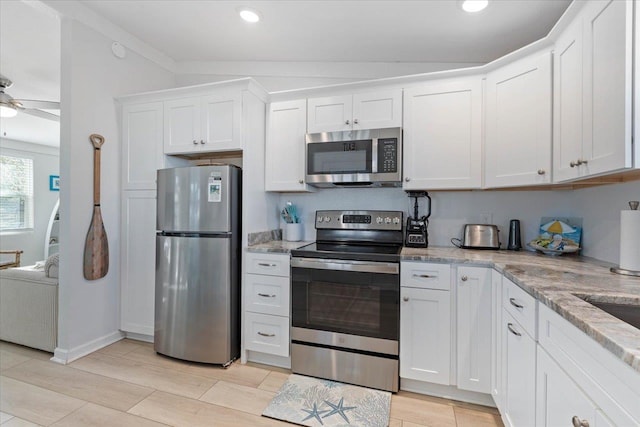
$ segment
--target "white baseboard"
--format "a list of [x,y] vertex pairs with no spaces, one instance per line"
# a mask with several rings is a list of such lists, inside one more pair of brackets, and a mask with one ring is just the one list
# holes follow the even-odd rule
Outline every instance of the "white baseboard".
[[65,349],[58,347],[54,350],[54,355],[50,360],[57,363],[63,364],[67,364],[84,356],[116,342],[124,338],[124,334],[120,331],[116,331],[71,349]]
[[131,332],[124,332],[126,338],[134,340],[152,343],[154,342],[154,336],[152,335],[143,334]]
[[259,352],[251,351],[246,351],[247,355],[247,361],[252,362],[289,369],[291,368],[291,361],[290,357],[285,357],[268,354]]
[[496,406],[491,395],[482,393],[461,390],[454,386],[448,386],[401,378],[400,383],[400,389],[406,391],[438,397],[466,402],[495,408]]

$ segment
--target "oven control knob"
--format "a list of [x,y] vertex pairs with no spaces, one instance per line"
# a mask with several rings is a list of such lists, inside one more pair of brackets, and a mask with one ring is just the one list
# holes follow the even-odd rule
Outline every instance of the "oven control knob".
[[392,221],[390,217],[386,217],[384,221],[385,221],[385,224],[390,224]]
[[378,224],[382,224],[383,222],[383,218],[381,217],[377,217],[376,219],[376,223]]
[[325,216],[324,219],[325,222],[329,222],[331,221],[331,217],[327,216]]
[[400,222],[400,221],[399,217],[394,217],[393,220],[393,224],[399,224]]
[[323,221],[323,217],[321,216],[319,216],[317,220],[317,222],[322,223]]

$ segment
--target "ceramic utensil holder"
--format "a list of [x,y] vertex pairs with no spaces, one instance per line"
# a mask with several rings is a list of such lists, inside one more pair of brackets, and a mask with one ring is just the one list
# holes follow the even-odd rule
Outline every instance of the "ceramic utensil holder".
[[284,229],[284,234],[283,238],[287,241],[292,241],[294,242],[302,240],[303,230],[302,223],[286,223]]

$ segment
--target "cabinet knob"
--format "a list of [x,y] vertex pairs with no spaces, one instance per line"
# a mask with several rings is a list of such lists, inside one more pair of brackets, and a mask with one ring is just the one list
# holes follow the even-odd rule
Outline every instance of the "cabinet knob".
[[409,177],[405,177],[405,181],[408,182],[410,181],[410,178]]
[[349,125],[350,124],[350,120],[347,119],[345,122],[346,125]]
[[304,183],[304,179],[303,181],[302,179],[298,181],[300,183],[298,184],[303,184]]
[[409,301],[409,297],[405,297],[407,296],[403,297],[403,301],[405,302],[408,302]]
[[354,119],[354,124],[358,124],[359,123],[358,119]]
[[572,419],[572,425],[575,427],[589,427],[589,422],[586,420],[582,420],[577,416],[573,416]]
[[193,140],[193,144],[195,145],[198,144],[197,140]]
[[205,144],[205,141],[204,140],[200,140],[200,144]]
[[580,164],[577,162],[571,161],[570,163],[570,167],[572,168],[577,166]]
[[469,279],[468,278],[466,275],[463,275],[461,278],[462,281],[465,282]]
[[577,162],[577,165],[588,164],[588,160],[579,159]]
[[543,175],[547,172],[543,169],[540,169],[537,171],[538,175]]

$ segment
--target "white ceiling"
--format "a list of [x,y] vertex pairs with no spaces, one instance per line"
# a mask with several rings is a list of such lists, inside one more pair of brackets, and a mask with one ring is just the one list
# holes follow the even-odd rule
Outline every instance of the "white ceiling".
[[[157,0],[82,0],[82,4],[179,63],[208,63],[221,61],[324,62],[486,63],[539,39],[546,35],[572,0],[492,0],[488,8],[475,15],[461,11],[458,0],[425,0],[421,1],[389,0],[306,0],[288,1]],[[17,99],[39,99],[59,101],[60,63],[60,31],[58,18],[17,0],[0,0],[0,73],[15,81],[7,93]],[[19,113],[18,117],[0,120],[1,133],[9,138],[58,146],[59,126],[53,122]],[[236,10],[242,6],[249,6],[261,12],[262,22],[250,24],[240,20]]]

